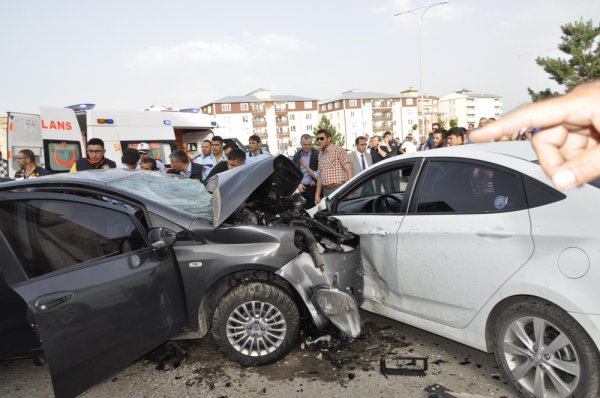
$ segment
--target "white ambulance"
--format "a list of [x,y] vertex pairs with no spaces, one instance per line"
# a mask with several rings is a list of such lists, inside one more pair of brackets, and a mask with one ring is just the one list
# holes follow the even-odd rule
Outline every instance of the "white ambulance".
[[19,168],[16,161],[19,151],[26,149],[32,150],[36,157],[37,164],[53,172],[67,172],[76,160],[84,156],[85,147],[83,138],[73,111],[69,109],[60,108],[40,107],[40,115],[15,112],[7,112],[7,157],[9,169],[9,177],[13,178],[15,173]]
[[106,110],[97,110],[93,104],[79,104],[63,108],[40,107],[40,115],[14,112],[8,112],[7,142],[9,165],[9,176],[13,177],[18,168],[16,158],[19,151],[23,149],[30,149],[35,153],[37,164],[53,172],[67,172],[76,160],[85,156],[85,143],[92,138],[100,138],[105,142],[106,157],[120,164],[123,149],[129,147],[136,148],[139,143],[144,142],[149,143],[152,150],[152,157],[159,159],[168,165],[170,152],[176,149],[186,149],[192,159],[198,154],[202,140],[213,137],[213,129],[218,127],[216,121],[210,116],[199,113],[195,108],[181,112],[177,111],[161,112]]
[[149,144],[152,150],[152,157],[161,160],[168,165],[170,152],[177,149],[185,149],[192,158],[196,156],[202,140],[209,138],[213,135],[213,129],[217,128],[217,122],[210,116],[199,113],[195,108],[188,111],[161,111],[157,112],[145,111],[134,111],[100,110],[95,108],[93,104],[79,104],[67,107],[75,112],[79,127],[86,141],[92,138],[99,138],[104,141],[106,152],[105,156],[119,164],[121,159],[123,149],[129,147],[136,148],[139,143],[144,142]]

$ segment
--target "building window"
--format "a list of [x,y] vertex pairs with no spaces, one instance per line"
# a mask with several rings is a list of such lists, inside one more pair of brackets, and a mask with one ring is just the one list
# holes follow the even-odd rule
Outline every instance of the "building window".
[[291,131],[294,132],[296,131],[296,126],[292,125],[290,128]]
[[293,114],[289,114],[289,120],[295,120],[295,115]]
[[209,106],[205,109],[207,109],[207,113],[210,113],[208,114],[212,113],[212,106]]
[[225,125],[229,125],[231,122],[231,117],[225,117],[223,118],[224,122]]
[[306,113],[305,118],[305,119],[309,120],[307,119],[312,119],[312,114],[310,113]]
[[311,131],[313,130],[313,126],[311,125],[307,125],[306,128],[307,131]]
[[324,112],[326,109],[326,105],[322,105],[321,107],[321,111]]
[[305,101],[304,104],[304,108],[307,109],[312,109],[312,101]]
[[291,109],[296,109],[295,104],[295,102],[288,102],[288,109],[293,110]]
[[242,122],[245,123],[249,122],[249,117],[247,116],[243,116],[242,118]]
[[327,105],[327,109],[330,110],[332,109],[332,103],[328,103]]
[[335,106],[336,109],[340,108],[339,107],[339,101],[336,101],[334,106]]
[[355,100],[349,100],[349,106],[353,106],[351,107],[357,106],[357,101]]
[[230,112],[231,110],[231,104],[221,104],[221,110],[224,112]]
[[355,112],[353,111],[351,112],[350,113],[350,117],[354,117],[355,116]]
[[253,112],[257,113],[259,112],[263,112],[263,108],[262,104],[256,104],[258,105],[253,105]]
[[240,106],[240,110],[243,111],[248,111],[249,108],[247,103],[241,103]]
[[406,100],[406,104],[409,105],[413,105],[413,99],[411,98],[407,98]]

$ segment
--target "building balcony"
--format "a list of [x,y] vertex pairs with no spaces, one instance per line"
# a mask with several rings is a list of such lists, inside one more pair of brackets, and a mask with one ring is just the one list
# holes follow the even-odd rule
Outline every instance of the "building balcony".
[[289,120],[286,118],[277,118],[276,120],[276,124],[279,125],[287,125],[289,124]]
[[393,102],[389,101],[376,101],[372,103],[372,107],[375,108],[391,108],[393,104]]

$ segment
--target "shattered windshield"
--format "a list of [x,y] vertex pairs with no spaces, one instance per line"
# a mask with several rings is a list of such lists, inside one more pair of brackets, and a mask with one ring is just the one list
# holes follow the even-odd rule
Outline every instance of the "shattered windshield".
[[213,218],[213,213],[211,200],[212,196],[205,188],[203,184],[195,180],[182,178],[170,174],[155,172],[142,172],[131,175],[130,177],[118,179],[111,182],[108,185],[139,195],[151,201],[166,205],[192,215],[210,220]]

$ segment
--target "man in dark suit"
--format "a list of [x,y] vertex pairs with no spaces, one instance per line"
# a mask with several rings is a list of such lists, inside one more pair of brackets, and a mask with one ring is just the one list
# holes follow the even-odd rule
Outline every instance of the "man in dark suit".
[[202,182],[202,165],[196,164],[191,162],[186,152],[182,150],[176,150],[170,153],[170,157],[172,170],[167,171],[172,174],[177,174],[183,176],[187,178],[194,179]]
[[297,189],[306,200],[304,207],[309,208],[314,206],[316,188],[316,184],[318,176],[318,161],[319,151],[312,146],[313,140],[312,135],[306,134],[301,135],[301,148],[293,157],[293,163],[303,172],[303,179]]

